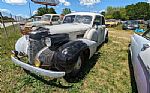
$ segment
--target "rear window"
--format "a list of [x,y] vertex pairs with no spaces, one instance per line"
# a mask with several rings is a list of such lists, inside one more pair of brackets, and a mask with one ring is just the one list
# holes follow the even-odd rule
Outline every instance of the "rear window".
[[51,21],[57,21],[61,18],[59,16],[53,16]]

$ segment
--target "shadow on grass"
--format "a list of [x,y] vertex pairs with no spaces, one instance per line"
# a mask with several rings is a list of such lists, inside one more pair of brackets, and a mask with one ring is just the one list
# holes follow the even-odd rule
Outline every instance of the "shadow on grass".
[[131,81],[132,93],[138,93],[137,88],[136,81],[135,80],[133,66],[131,60],[131,55],[129,49],[128,51],[128,62],[129,66],[130,74]]
[[94,54],[92,58],[86,62],[86,63],[83,68],[79,73],[78,76],[74,77],[70,77],[66,76],[63,78],[69,83],[75,83],[79,82],[85,78],[86,76],[95,65],[97,61],[98,57],[99,59],[100,54],[99,51],[98,53]]
[[45,84],[53,86],[64,89],[68,89],[73,87],[71,86],[66,86],[61,84],[58,80],[59,79],[47,80],[42,77],[43,76],[39,76],[33,73],[28,72],[30,71],[24,70],[25,72],[33,77],[38,80],[44,83]]

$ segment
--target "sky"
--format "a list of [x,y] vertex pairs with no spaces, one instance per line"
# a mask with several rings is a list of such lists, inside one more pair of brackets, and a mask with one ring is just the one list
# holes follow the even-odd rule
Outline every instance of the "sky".
[[[123,7],[127,5],[134,4],[138,2],[146,2],[150,3],[150,0],[59,0],[60,3],[56,6],[54,6],[53,7],[58,14],[61,14],[62,13],[62,9],[66,8],[70,8],[72,12],[80,12],[84,11],[89,12],[100,12],[106,10],[108,6],[119,7]],[[25,17],[29,17],[30,15],[29,5],[30,3],[32,15],[36,13],[37,9],[40,7],[44,7],[44,5],[36,4],[34,3],[30,0],[0,0],[0,11],[4,11],[8,13],[12,13],[14,15]],[[49,6],[48,6],[49,8],[53,6]]]

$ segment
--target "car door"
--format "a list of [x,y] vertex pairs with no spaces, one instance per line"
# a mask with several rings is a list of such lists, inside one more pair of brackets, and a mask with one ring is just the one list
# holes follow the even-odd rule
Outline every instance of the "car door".
[[146,69],[144,68],[146,68],[142,60],[141,59],[140,54],[143,48],[143,45],[147,44],[149,41],[145,38],[142,36],[135,34],[131,37],[131,48],[132,62],[134,70],[134,74],[137,85],[138,91],[140,93],[150,93],[146,91],[148,91],[147,76]]
[[96,27],[98,38],[97,42],[100,44],[103,42],[104,38],[105,31],[104,30],[104,26],[102,24],[102,17],[98,15],[95,17],[94,23],[94,27],[95,25]]

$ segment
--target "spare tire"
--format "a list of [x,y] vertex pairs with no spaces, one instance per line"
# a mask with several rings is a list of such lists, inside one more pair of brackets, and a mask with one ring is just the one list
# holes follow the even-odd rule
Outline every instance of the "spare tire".
[[72,41],[68,43],[63,45],[63,46],[58,49],[59,50],[55,52],[54,57],[54,59],[55,63],[54,61],[55,68],[56,68],[61,71],[65,71],[66,73],[70,73],[74,68],[77,63],[79,57],[82,51],[88,48],[87,44],[83,43],[85,42],[79,41]]

